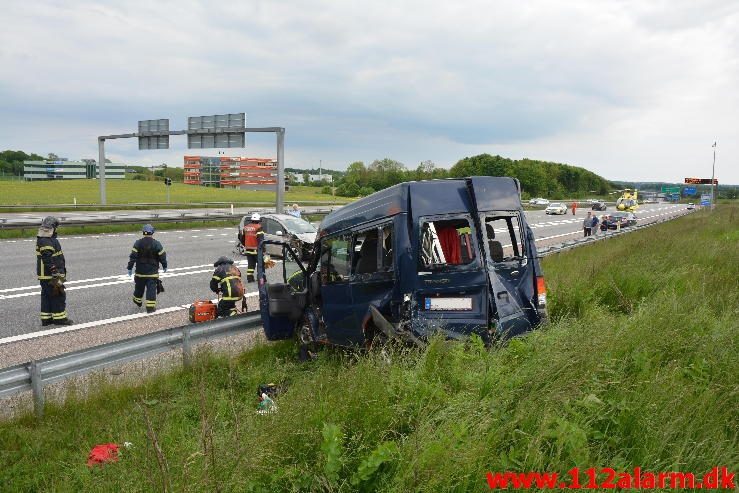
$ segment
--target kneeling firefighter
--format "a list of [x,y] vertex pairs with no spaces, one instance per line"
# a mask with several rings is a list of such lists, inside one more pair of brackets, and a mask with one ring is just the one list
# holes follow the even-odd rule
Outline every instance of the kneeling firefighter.
[[216,260],[214,264],[215,270],[210,282],[210,288],[213,292],[222,294],[217,307],[217,317],[223,317],[235,315],[238,313],[236,306],[238,301],[242,301],[242,308],[245,312],[244,288],[240,271],[232,259],[222,256]]
[[156,301],[159,283],[159,263],[163,267],[163,272],[167,273],[167,260],[165,250],[161,243],[152,237],[155,231],[153,225],[147,224],[142,229],[143,237],[134,242],[127,267],[128,275],[132,276],[135,264],[133,303],[140,307],[142,306],[142,298],[146,291],[146,310],[150,313],[156,311]]
[[73,321],[68,318],[66,308],[66,296],[63,283],[66,279],[66,272],[65,258],[59,241],[57,237],[57,229],[60,223],[55,217],[49,216],[43,219],[37,234],[36,250],[37,264],[37,275],[41,288],[41,302],[40,317],[42,326],[55,325],[72,325]]

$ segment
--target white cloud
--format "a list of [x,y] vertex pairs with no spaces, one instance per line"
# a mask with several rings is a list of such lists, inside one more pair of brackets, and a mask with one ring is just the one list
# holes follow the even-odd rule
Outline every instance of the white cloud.
[[[412,165],[428,158],[447,166],[464,156],[482,152],[568,162],[589,168],[611,179],[679,180],[688,175],[703,175],[713,139],[719,139],[718,176],[722,182],[739,183],[738,145],[734,136],[739,123],[739,37],[739,9],[734,2],[663,1],[561,2],[342,2],[297,0],[278,2],[48,2],[11,2],[4,5],[5,29],[0,35],[0,147],[61,154],[71,157],[96,156],[96,135],[133,131],[137,119],[170,117],[172,128],[183,127],[187,115],[246,111],[249,125],[287,127],[287,164],[312,165],[319,159],[337,169],[352,161],[392,157]],[[139,153],[133,142],[116,142],[108,152],[125,161],[179,163],[187,151],[181,143],[166,153]],[[250,137],[249,155],[274,153],[270,138]]]

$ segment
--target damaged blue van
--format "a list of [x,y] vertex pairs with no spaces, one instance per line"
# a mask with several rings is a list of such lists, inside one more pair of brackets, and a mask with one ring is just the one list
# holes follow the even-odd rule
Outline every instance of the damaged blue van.
[[[301,261],[301,252],[295,252],[288,243],[265,242],[259,250],[257,268],[261,317],[268,340],[295,338],[305,347],[325,343],[343,346],[370,346],[379,340],[393,337],[420,344],[433,333],[440,332],[450,338],[461,339],[477,333],[484,341],[526,333],[547,319],[545,283],[532,232],[526,221],[520,199],[520,184],[516,179],[505,177],[472,177],[460,179],[434,180],[402,183],[368,196],[331,213],[321,222],[311,258],[305,265]],[[282,249],[282,262],[266,272],[264,249],[269,243]]]

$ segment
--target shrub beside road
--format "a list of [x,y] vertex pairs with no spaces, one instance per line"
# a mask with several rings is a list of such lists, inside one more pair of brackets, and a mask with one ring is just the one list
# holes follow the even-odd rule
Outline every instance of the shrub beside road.
[[[629,470],[706,472],[715,466],[738,466],[739,352],[737,348],[739,312],[739,206],[727,204],[711,214],[704,211],[639,232],[545,258],[552,325],[489,350],[474,340],[465,344],[436,339],[423,351],[396,349],[386,353],[354,354],[324,350],[316,363],[297,364],[292,343],[258,345],[234,359],[201,352],[193,369],[156,377],[132,388],[100,384],[94,395],[72,395],[64,405],[48,404],[45,419],[37,423],[30,414],[0,425],[0,481],[10,491],[51,490],[292,491],[482,491],[487,471],[567,471],[575,466]],[[119,462],[89,473],[84,461],[93,444],[132,441]],[[276,414],[256,414],[256,385],[270,382],[283,386]]]

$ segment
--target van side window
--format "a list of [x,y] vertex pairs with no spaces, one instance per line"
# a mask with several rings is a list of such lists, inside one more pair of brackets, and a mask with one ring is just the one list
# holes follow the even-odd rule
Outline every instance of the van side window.
[[363,274],[372,274],[380,272],[393,272],[393,226],[389,224],[383,226],[379,226],[372,229],[355,233],[353,237],[352,256],[352,274],[362,275]]
[[475,258],[475,250],[473,245],[470,225],[467,219],[461,218],[449,219],[424,222],[421,229],[421,247],[420,252],[421,260],[425,267],[444,265],[463,265],[472,262]]
[[378,230],[375,228],[373,229],[356,234],[354,238],[353,255],[352,261],[353,265],[352,274],[368,274],[377,272],[378,242]]
[[500,215],[490,216],[485,216],[485,237],[490,257],[493,262],[502,262],[517,259],[522,259],[526,257],[523,241],[523,237],[521,229],[521,223],[517,213],[500,213]]
[[330,238],[325,238],[321,243],[321,249],[320,268],[322,285],[348,281],[349,270],[350,251],[349,253],[350,237],[347,235],[340,235]]

